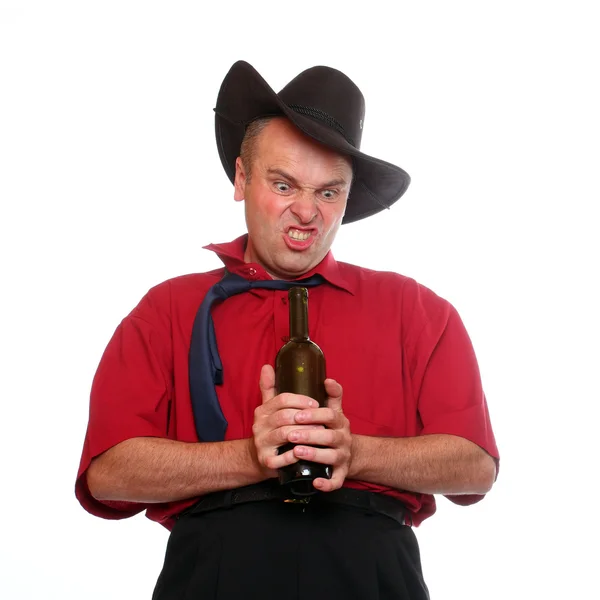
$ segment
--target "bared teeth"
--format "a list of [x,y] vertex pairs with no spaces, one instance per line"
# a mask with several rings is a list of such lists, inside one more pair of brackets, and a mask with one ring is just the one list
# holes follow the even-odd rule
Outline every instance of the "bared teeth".
[[290,229],[288,232],[288,236],[294,240],[303,241],[307,240],[310,237],[311,233],[309,232],[304,232],[294,229]]

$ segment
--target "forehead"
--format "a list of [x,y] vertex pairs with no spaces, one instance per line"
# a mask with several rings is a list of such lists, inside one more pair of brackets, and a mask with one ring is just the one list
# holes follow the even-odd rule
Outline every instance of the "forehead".
[[319,164],[325,169],[352,173],[352,163],[350,158],[322,145],[302,132],[288,120],[284,118],[274,118],[264,128],[257,141],[257,158],[266,166],[270,166],[274,162],[313,164]]

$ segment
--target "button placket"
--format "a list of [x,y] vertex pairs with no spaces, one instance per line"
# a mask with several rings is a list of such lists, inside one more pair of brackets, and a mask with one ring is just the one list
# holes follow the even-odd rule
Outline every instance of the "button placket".
[[287,291],[283,290],[277,290],[274,295],[274,301],[273,308],[275,332],[275,342],[278,349],[289,340],[289,314],[287,298]]

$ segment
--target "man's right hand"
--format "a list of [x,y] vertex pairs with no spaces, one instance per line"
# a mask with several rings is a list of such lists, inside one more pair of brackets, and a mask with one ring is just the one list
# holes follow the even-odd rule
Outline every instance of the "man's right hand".
[[318,403],[312,398],[301,395],[288,393],[276,394],[274,369],[269,365],[264,365],[261,371],[259,384],[262,396],[262,404],[256,408],[254,415],[253,434],[253,439],[260,467],[267,477],[277,477],[277,469],[294,463],[299,460],[294,454],[293,449],[278,455],[279,448],[289,442],[288,437],[293,430],[320,429],[323,425],[299,425],[294,419],[298,412],[305,409],[318,407]]

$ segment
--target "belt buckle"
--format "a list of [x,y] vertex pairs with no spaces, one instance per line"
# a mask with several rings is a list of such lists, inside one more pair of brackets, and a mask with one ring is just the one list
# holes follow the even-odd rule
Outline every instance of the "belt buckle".
[[311,499],[310,497],[305,497],[307,498],[289,498],[282,500],[286,503],[290,503],[305,504],[309,503]]

